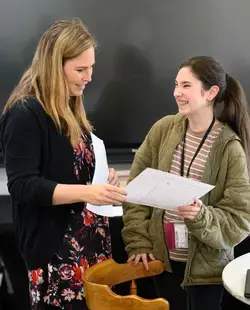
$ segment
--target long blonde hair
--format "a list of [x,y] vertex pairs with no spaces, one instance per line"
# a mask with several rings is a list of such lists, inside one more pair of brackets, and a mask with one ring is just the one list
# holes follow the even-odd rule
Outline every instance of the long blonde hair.
[[96,45],[94,38],[79,19],[74,19],[70,20],[60,20],[56,22],[44,33],[39,42],[31,65],[26,71],[19,82],[11,94],[5,106],[3,114],[17,102],[25,103],[28,97],[35,96],[45,111],[52,119],[59,132],[62,132],[69,137],[73,147],[77,144],[82,133],[82,127],[89,133],[93,130],[86,117],[81,96],[75,97],[70,97],[69,91],[63,70],[63,66],[65,62],[78,56],[84,51],[91,47],[95,47]]

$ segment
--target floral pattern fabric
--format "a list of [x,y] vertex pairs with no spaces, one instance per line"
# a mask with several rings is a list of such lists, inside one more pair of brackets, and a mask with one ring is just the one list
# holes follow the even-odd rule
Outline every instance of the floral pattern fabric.
[[[28,271],[31,306],[32,310],[41,310],[46,309],[45,304],[50,305],[67,310],[83,310],[88,309],[86,305],[82,280],[83,273],[86,269],[95,264],[111,257],[111,240],[109,230],[109,223],[108,218],[97,215],[86,209],[86,203],[83,203],[82,207],[72,207],[71,214],[67,230],[64,236],[63,243],[50,262],[38,269]],[[74,170],[76,177],[81,184],[91,184],[94,172],[95,162],[95,157],[91,138],[85,133],[79,143],[78,147],[74,149]]]

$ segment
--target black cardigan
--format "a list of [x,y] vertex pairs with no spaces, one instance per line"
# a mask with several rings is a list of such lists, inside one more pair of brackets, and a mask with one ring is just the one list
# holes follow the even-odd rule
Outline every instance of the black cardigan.
[[0,124],[2,146],[4,155],[4,159],[8,180],[8,189],[10,193],[12,206],[14,227],[19,249],[22,254],[29,269],[35,269],[44,265],[55,253],[60,246],[66,229],[68,224],[69,213],[71,208],[80,206],[80,204],[62,205],[52,206],[52,198],[55,186],[59,183],[68,184],[75,184],[79,183],[74,174],[73,163],[73,149],[70,143],[69,138],[62,134],[58,133],[51,118],[46,114],[37,100],[33,98],[29,98],[25,104],[17,103],[1,117]]

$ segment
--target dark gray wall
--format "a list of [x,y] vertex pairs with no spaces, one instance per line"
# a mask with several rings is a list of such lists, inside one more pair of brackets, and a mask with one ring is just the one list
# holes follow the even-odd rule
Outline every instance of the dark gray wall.
[[85,104],[89,117],[97,128],[97,134],[105,140],[107,146],[126,146],[141,143],[150,126],[158,119],[167,114],[176,113],[176,107],[172,95],[175,75],[179,64],[187,58],[196,55],[211,55],[218,59],[229,73],[237,77],[242,82],[249,98],[250,94],[250,21],[249,17],[250,7],[250,0],[191,0],[187,1],[181,0],[168,1],[163,0],[40,0],[1,0],[0,5],[0,107],[2,108],[8,97],[10,92],[31,60],[38,38],[54,20],[67,17],[78,16],[86,23],[99,42],[99,47],[97,51],[97,62],[93,81],[85,91]]

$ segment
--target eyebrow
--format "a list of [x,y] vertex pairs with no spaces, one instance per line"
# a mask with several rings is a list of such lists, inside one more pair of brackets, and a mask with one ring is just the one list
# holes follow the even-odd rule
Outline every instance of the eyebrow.
[[85,69],[91,67],[92,67],[96,64],[94,63],[90,66],[77,66],[74,68],[81,69]]
[[[180,84],[191,84],[191,82],[189,81],[184,81],[180,82]],[[178,84],[178,82],[179,81],[175,80],[175,84]]]

